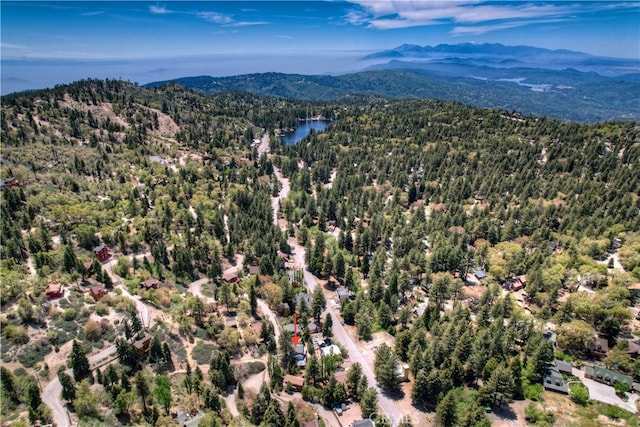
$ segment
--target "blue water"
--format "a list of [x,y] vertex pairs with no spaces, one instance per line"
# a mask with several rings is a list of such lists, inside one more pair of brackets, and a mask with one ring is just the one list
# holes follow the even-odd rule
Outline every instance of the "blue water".
[[282,135],[282,139],[286,145],[294,145],[305,137],[310,133],[312,129],[318,132],[322,131],[332,122],[327,120],[306,120],[306,121],[297,122],[297,126],[294,132],[287,132]]

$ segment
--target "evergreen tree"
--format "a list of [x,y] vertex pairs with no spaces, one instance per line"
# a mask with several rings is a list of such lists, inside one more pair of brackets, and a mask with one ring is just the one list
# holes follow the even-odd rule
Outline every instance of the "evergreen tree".
[[477,402],[473,401],[461,415],[458,426],[463,427],[491,427],[491,421],[486,415],[484,407]]
[[387,391],[396,391],[399,387],[399,379],[397,374],[399,366],[397,358],[390,348],[386,343],[382,343],[376,352],[374,368],[376,379],[381,388]]
[[71,367],[73,371],[74,379],[78,382],[85,378],[89,377],[91,373],[90,369],[90,365],[87,357],[86,356],[86,352],[82,346],[82,344],[76,340],[74,340],[72,345],[71,358]]
[[291,401],[290,400],[287,407],[287,411],[285,427],[300,427],[300,424],[297,418],[296,411],[296,410]]
[[253,405],[251,409],[251,416],[250,421],[255,425],[260,425],[262,422],[266,411],[268,407],[271,400],[271,395],[268,387],[266,383],[262,383],[260,390],[257,397],[255,399]]
[[437,406],[436,409],[436,422],[438,426],[443,427],[455,427],[457,422],[456,407],[456,403],[455,390],[450,390],[445,396]]
[[138,371],[135,376],[136,393],[140,398],[142,402],[143,408],[143,413],[147,413],[148,408],[147,407],[147,400],[149,396],[150,392],[149,384],[148,384],[147,380],[142,371]]
[[76,395],[76,388],[72,378],[65,372],[64,367],[61,367],[58,372],[58,378],[61,385],[62,386],[61,397],[69,402],[71,402],[75,399]]
[[330,337],[334,334],[332,333],[333,323],[332,318],[330,313],[327,313],[323,324],[322,327],[322,331],[323,337]]
[[321,315],[324,310],[326,306],[326,300],[323,292],[320,286],[316,286],[313,292],[312,297],[312,313],[317,322],[321,321]]
[[280,405],[276,399],[271,399],[265,412],[263,420],[261,425],[267,427],[285,427],[286,419],[280,407]]
[[363,418],[368,418],[372,414],[377,411],[377,394],[375,388],[369,387],[361,393],[360,399],[360,403],[362,415]]
[[164,375],[158,375],[156,378],[156,387],[154,390],[154,394],[158,403],[164,408],[166,415],[170,414],[169,413],[172,401],[172,396],[170,384],[168,378]]
[[14,376],[10,371],[3,366],[0,366],[0,383],[2,387],[2,391],[4,396],[8,396],[13,403],[17,403],[19,399]]
[[[252,284],[251,282],[249,289],[249,294],[248,292],[251,314],[254,316],[258,315],[257,314],[257,302],[256,287],[253,282]],[[256,275],[256,281],[259,282],[259,275]]]
[[359,392],[358,387],[360,380],[363,375],[362,368],[359,362],[354,362],[349,368],[347,374],[346,382],[347,386],[347,390],[354,400],[359,400]]

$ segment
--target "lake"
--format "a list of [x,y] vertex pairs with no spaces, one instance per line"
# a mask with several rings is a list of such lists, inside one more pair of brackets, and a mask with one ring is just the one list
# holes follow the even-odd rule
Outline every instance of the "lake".
[[289,132],[283,133],[282,138],[286,145],[294,145],[305,137],[310,133],[312,129],[316,132],[320,132],[324,130],[332,121],[326,120],[305,120],[297,123],[297,126],[294,132]]

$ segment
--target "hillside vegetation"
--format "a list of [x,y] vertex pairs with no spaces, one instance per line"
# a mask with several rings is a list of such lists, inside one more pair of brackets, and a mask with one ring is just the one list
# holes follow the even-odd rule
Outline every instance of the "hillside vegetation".
[[[640,125],[636,122],[570,123],[428,99],[393,100],[370,96],[351,96],[327,103],[292,101],[234,91],[207,95],[173,84],[148,90],[122,81],[87,80],[49,90],[10,95],[1,99],[2,179],[0,278],[2,305],[2,413],[15,423],[53,420],[51,411],[40,397],[35,376],[46,385],[58,381],[75,419],[88,424],[175,425],[170,413],[205,411],[205,425],[232,425],[240,417],[255,425],[297,425],[309,410],[282,409],[270,391],[288,390],[282,375],[299,373],[289,335],[283,331],[279,341],[267,313],[258,314],[257,298],[278,310],[280,322],[289,323],[294,310],[303,326],[313,317],[331,337],[331,321],[320,316],[333,292],[318,286],[309,307],[295,299],[306,288],[289,262],[294,246],[305,247],[307,269],[323,283],[337,281],[351,292],[339,309],[344,324],[364,341],[381,332],[394,344],[376,352],[376,377],[381,389],[392,393],[401,388],[395,373],[397,361],[410,365],[407,397],[420,411],[435,407],[439,422],[448,425],[486,425],[485,405],[500,409],[515,399],[542,400],[542,378],[555,355],[579,363],[601,363],[640,381],[640,362],[626,350],[640,335],[631,307],[638,302],[628,287],[640,281]],[[330,406],[350,396],[365,411],[375,412],[375,390],[355,376],[339,387],[333,375],[343,358],[321,363],[308,357],[303,398]],[[282,129],[295,127],[298,119],[320,116],[334,119],[324,133],[312,133],[295,146],[285,146],[275,137]],[[97,368],[84,359],[115,343],[119,360]],[[266,368],[268,385],[241,394],[238,384]],[[132,341],[143,331],[154,337],[145,358],[137,357]],[[90,277],[105,284],[109,293],[97,302],[82,281]],[[291,188],[278,210],[281,228],[273,222],[272,200],[282,189],[285,179]],[[549,415],[532,403],[527,415],[543,424],[562,414]],[[215,305],[187,290],[199,278]],[[102,244],[114,255],[101,265],[93,251]],[[46,297],[51,283],[64,284],[63,298]],[[604,339],[611,350],[605,356],[594,353],[595,339]],[[260,155],[257,142],[266,134],[271,154]],[[558,348],[544,337],[550,324],[556,330]],[[508,292],[515,279],[527,282],[523,290]],[[225,279],[225,270],[240,270],[237,282]],[[137,303],[143,303],[152,322],[145,323]],[[157,279],[157,288],[140,286],[146,279]],[[232,388],[233,408],[222,397]],[[313,349],[309,332],[301,337]],[[255,266],[261,274],[246,276]]]

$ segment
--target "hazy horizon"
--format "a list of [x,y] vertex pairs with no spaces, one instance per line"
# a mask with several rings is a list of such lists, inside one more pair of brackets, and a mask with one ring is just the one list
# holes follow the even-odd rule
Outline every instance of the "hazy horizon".
[[359,60],[367,54],[394,48],[403,44],[428,45],[470,43],[496,43],[578,51],[597,56],[640,59],[640,2],[534,2],[443,1],[403,2],[354,0],[329,2],[308,1],[118,2],[79,1],[69,2],[1,2],[1,94],[43,88],[87,78],[119,78],[144,84],[149,82],[198,75],[224,76],[253,73],[274,72],[309,74],[338,74],[360,70],[372,63]]

